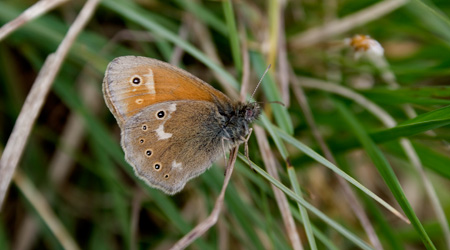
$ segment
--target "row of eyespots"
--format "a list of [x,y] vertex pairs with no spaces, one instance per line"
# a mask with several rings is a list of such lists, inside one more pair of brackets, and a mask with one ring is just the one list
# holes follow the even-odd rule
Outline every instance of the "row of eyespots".
[[[160,111],[158,112],[157,113],[157,117],[162,118],[163,118],[165,114],[164,111]],[[158,163],[157,162],[154,166],[154,167],[156,171],[160,171],[161,169],[161,165]],[[152,153],[151,149],[147,149],[145,152],[145,153],[149,158],[152,154]],[[145,123],[142,127],[142,130],[147,130],[147,126]],[[138,141],[142,144],[146,141],[142,138]],[[169,175],[167,174],[165,174],[164,178],[168,179],[169,177]]]
[[[165,113],[162,109],[160,112],[159,110],[156,114],[157,119],[163,119],[165,115]],[[142,126],[142,130],[145,131],[146,131],[148,127],[146,126],[148,125],[144,124]]]
[[[156,163],[154,164],[154,168],[156,171],[160,171],[162,167],[160,163]],[[168,174],[164,174],[166,175],[164,176],[166,179],[170,177],[169,176]]]
[[[160,112],[159,110],[156,114],[156,117],[159,119],[163,119],[165,115],[165,113],[162,109]],[[145,124],[142,125],[142,130],[145,131],[148,129],[147,125]]]

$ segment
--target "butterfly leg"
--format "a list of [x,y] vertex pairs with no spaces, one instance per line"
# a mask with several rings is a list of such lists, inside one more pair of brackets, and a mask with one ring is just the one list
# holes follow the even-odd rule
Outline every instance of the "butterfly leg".
[[252,171],[256,172],[254,168],[252,166],[249,156],[248,142],[252,133],[253,129],[254,128],[250,128],[249,131],[249,133],[246,138],[242,138],[242,139],[244,143],[244,153],[248,161],[248,163]]
[[[222,137],[221,142],[222,142],[222,146],[224,159],[225,166],[227,166],[227,161],[225,147],[224,141],[226,140],[230,140],[224,137]],[[226,174],[226,169],[224,174],[225,176]]]

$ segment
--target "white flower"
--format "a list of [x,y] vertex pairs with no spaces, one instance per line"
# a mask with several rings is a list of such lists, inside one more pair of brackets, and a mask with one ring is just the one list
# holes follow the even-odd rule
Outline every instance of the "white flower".
[[362,57],[362,56],[375,57],[383,57],[384,53],[384,50],[380,43],[369,36],[367,35],[355,35],[354,37],[345,39],[345,41],[344,41],[348,46],[352,47],[355,52],[355,58],[358,59]]

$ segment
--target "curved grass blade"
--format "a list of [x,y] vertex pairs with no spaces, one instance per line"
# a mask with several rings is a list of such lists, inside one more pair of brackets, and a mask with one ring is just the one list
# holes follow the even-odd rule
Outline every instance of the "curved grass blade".
[[[297,195],[291,190],[285,186],[280,182],[274,178],[258,166],[251,161],[251,166],[255,171],[281,190],[287,195],[314,214],[345,237],[361,248],[364,249],[373,249],[372,247],[348,230],[330,218],[320,211],[303,199]],[[247,158],[244,155],[240,154],[238,156],[243,162],[248,162]]]
[[429,105],[449,105],[450,101],[448,98],[450,95],[450,87],[446,86],[441,86],[437,87],[422,87],[418,88],[404,87],[395,89],[387,88],[375,88],[367,90],[359,91],[359,92],[373,101],[380,103],[384,103],[393,105],[398,104],[412,103],[416,104]]
[[[316,250],[317,248],[311,223],[307,212],[306,209],[299,204],[297,202],[299,210],[303,223],[308,240],[309,245],[311,250]],[[296,174],[294,169],[292,166],[288,166],[288,175],[294,191],[299,197],[303,197],[298,183]]]
[[359,139],[363,145],[367,153],[376,167],[399,204],[420,236],[427,249],[436,249],[435,247],[419,220],[409,203],[395,174],[390,165],[380,150],[371,139],[356,119],[343,104],[336,102],[340,114],[344,117],[351,129]]
[[409,221],[403,215],[390,205],[382,199],[353,178],[347,174],[330,162],[307,146],[302,143],[286,133],[282,130],[270,124],[271,128],[284,140],[300,150],[313,159],[318,162],[327,167],[345,179],[363,192],[365,193],[398,217],[407,222]]

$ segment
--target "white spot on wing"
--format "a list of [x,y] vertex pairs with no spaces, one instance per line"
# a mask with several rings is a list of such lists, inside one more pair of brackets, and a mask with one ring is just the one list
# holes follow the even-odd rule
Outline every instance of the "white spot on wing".
[[182,163],[180,163],[182,162],[178,163],[174,160],[172,163],[172,168],[175,169],[181,169],[182,167]]
[[170,105],[168,109],[170,112],[174,112],[176,109],[176,103],[175,105],[174,103]]
[[142,75],[146,78],[146,82],[144,84],[148,90],[149,95],[150,94],[154,94],[156,93],[155,88],[154,75],[152,70],[150,69],[149,68],[149,73]]
[[164,140],[169,138],[173,136],[171,135],[173,134],[164,132],[164,127],[165,126],[161,125],[155,130],[156,134],[157,132],[158,140]]

